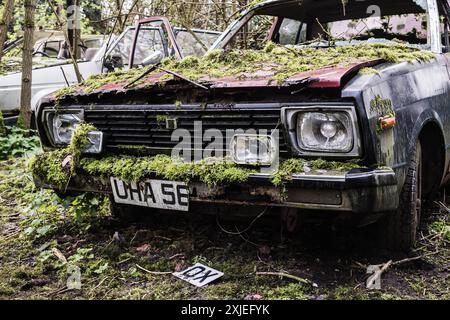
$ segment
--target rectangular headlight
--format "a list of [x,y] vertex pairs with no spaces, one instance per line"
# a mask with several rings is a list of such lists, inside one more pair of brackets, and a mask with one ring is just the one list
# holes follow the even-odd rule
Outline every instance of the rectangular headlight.
[[[48,111],[45,115],[46,122],[51,138],[53,141],[54,145],[59,146],[69,145],[70,143],[76,127],[84,120],[83,110],[65,110],[64,112],[58,113]],[[103,144],[103,133],[99,131],[92,131],[94,132],[89,132],[87,137],[90,143],[83,151],[85,153],[101,153]]]
[[283,122],[286,127],[292,145],[299,155],[322,156],[345,157],[355,157],[361,155],[361,146],[359,134],[359,130],[355,111],[353,106],[343,105],[307,105],[309,106],[287,107],[283,108],[282,113]]
[[53,133],[54,142],[57,144],[69,144],[70,142],[76,127],[82,120],[79,114],[55,114],[52,118],[50,125]]
[[238,164],[249,165],[259,165],[270,166],[273,162],[277,155],[278,150],[277,145],[277,141],[268,135],[244,134],[237,134],[232,137],[230,148],[233,161]]
[[344,112],[302,112],[298,114],[297,123],[297,135],[298,143],[301,149],[307,151],[332,152],[347,153],[351,151],[354,143],[353,124],[349,115]]

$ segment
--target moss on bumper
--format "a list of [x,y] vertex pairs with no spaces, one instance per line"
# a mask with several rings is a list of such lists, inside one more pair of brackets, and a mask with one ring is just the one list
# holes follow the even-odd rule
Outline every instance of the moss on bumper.
[[[200,181],[211,187],[222,184],[245,183],[251,175],[259,172],[257,168],[240,166],[228,160],[211,158],[196,162],[186,163],[177,161],[166,155],[159,155],[151,157],[142,157],[126,155],[111,155],[98,159],[91,157],[84,157],[80,159],[76,172],[82,171],[94,176],[108,177],[113,176],[127,182],[142,180],[151,173],[162,179],[181,181]],[[272,182],[276,187],[281,187],[292,178],[292,174],[298,174],[318,170],[346,171],[361,167],[355,162],[330,162],[322,160],[308,161],[301,159],[289,159],[282,163],[278,171],[273,176]],[[31,169],[34,175],[50,184],[60,188],[67,185],[72,175],[63,169],[62,163],[67,155],[67,149],[43,153],[36,156],[31,163]]]

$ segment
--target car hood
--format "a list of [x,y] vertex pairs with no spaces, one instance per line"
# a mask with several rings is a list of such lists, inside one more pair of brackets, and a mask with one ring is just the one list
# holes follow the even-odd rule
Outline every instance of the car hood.
[[[131,81],[122,81],[115,83],[110,83],[103,85],[95,90],[95,92],[126,91],[130,90],[145,89],[156,85],[169,84],[175,85],[189,82],[194,85],[192,81],[209,89],[257,88],[272,87],[288,87],[303,84],[312,88],[339,88],[343,85],[346,78],[365,67],[372,67],[385,61],[379,59],[374,60],[354,62],[348,65],[340,66],[327,67],[316,70],[301,72],[287,78],[281,83],[277,82],[274,78],[274,73],[270,71],[262,69],[252,73],[243,73],[238,76],[211,77],[206,75],[194,81],[182,75],[169,70],[159,72],[148,77],[143,81],[136,85],[128,86]],[[84,93],[84,87],[79,87],[78,93]],[[168,75],[173,77],[168,79]]]
[[192,85],[208,90],[213,89],[217,90],[239,88],[245,89],[260,88],[306,87],[315,88],[340,88],[356,74],[359,70],[386,62],[401,62],[418,60],[422,61],[431,59],[435,56],[431,53],[409,48],[403,45],[372,45],[368,44],[343,48],[313,49],[287,48],[272,44],[270,48],[259,51],[251,50],[244,50],[227,52],[221,51],[212,53],[202,58],[187,57],[181,61],[165,60],[159,65],[144,69],[138,69],[97,76],[87,80],[84,84],[72,89],[70,93],[77,95],[85,95],[112,92],[122,92],[140,90],[150,90],[165,88],[172,91],[175,86]]

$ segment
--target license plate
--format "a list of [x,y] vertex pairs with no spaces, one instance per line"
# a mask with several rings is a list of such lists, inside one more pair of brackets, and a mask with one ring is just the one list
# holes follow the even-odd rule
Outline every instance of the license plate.
[[121,204],[125,204],[170,210],[185,211],[189,211],[189,189],[186,183],[160,180],[148,180],[140,182],[136,182],[126,183],[117,178],[111,177],[111,183],[115,202]]

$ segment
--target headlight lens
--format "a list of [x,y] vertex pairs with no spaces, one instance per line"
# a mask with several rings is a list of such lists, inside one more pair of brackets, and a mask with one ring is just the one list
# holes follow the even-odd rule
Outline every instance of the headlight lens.
[[266,135],[240,134],[236,134],[231,141],[231,155],[234,162],[238,164],[257,165],[271,165],[273,162],[277,154],[277,142],[270,136]]
[[298,114],[297,123],[297,131],[298,143],[301,149],[305,151],[322,152],[349,153],[353,148],[354,142],[353,124],[350,115],[345,112],[302,112]]
[[73,134],[76,127],[82,120],[80,114],[55,114],[52,119],[51,123],[53,134],[54,142],[57,144],[69,144]]

